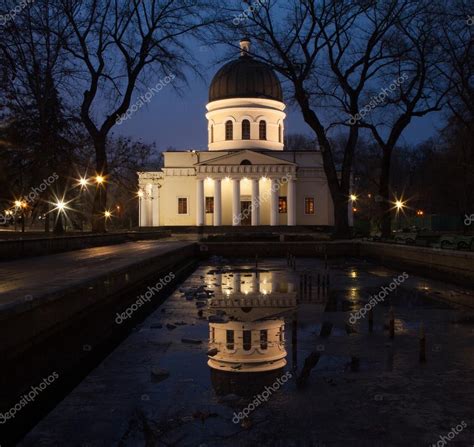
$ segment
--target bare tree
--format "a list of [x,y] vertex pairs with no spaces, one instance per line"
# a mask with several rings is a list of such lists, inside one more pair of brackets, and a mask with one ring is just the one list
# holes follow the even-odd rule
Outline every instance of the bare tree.
[[391,236],[391,212],[394,207],[390,184],[391,165],[393,153],[407,127],[416,119],[441,110],[450,86],[443,78],[440,68],[444,55],[437,43],[437,35],[441,11],[434,2],[421,1],[404,10],[406,15],[398,19],[387,43],[397,56],[379,72],[378,81],[368,93],[366,101],[369,110],[353,124],[369,129],[382,154],[379,181],[379,212],[382,236],[387,238]]
[[[64,79],[69,73],[63,57],[62,43],[68,31],[67,21],[55,10],[53,0],[43,0],[25,6],[18,12],[18,1],[5,1],[1,12],[7,14],[2,17],[9,17],[0,29],[0,52],[3,63],[2,89],[4,112],[4,122],[1,130],[2,144],[12,163],[10,174],[17,172],[17,175],[10,175],[10,188],[18,194],[24,193],[27,188],[37,186],[47,177],[56,171],[61,175],[59,182],[63,182],[72,163],[76,146],[75,129],[78,121],[69,116],[59,92]],[[45,230],[49,232],[49,217],[47,213],[51,199],[51,189],[47,188],[35,203],[30,204],[33,208],[33,213],[46,213]],[[58,232],[62,231],[60,218],[55,226]]]
[[[132,105],[134,92],[142,85],[155,86],[160,78],[170,75],[179,77],[184,75],[180,68],[189,62],[190,57],[184,45],[184,38],[194,34],[209,22],[204,16],[206,6],[198,0],[149,0],[145,2],[138,0],[87,0],[83,1],[65,0],[58,0],[60,9],[66,16],[71,29],[71,35],[64,42],[64,46],[74,58],[75,68],[83,70],[84,81],[78,81],[78,87],[82,92],[80,116],[93,142],[96,156],[96,169],[98,174],[107,177],[109,170],[106,148],[107,138],[111,130]],[[92,231],[105,231],[103,213],[106,207],[107,189],[106,183],[103,188],[97,188],[94,203],[92,222]]]
[[[322,155],[324,168],[334,205],[335,237],[347,237],[350,233],[347,210],[350,192],[353,161],[360,131],[359,126],[348,126],[348,118],[359,113],[364,92],[382,68],[397,56],[387,44],[389,35],[397,23],[405,17],[407,9],[416,2],[412,0],[358,1],[329,0],[321,2],[313,0],[294,0],[282,3],[270,0],[259,4],[241,25],[244,32],[257,42],[258,49],[251,55],[266,62],[285,78],[287,90],[300,109],[304,119],[314,132]],[[242,12],[237,2],[221,7],[221,22],[216,30],[217,40],[229,42],[234,40],[232,17]],[[331,135],[343,132],[346,137],[341,162],[337,163],[336,150],[331,140]]]

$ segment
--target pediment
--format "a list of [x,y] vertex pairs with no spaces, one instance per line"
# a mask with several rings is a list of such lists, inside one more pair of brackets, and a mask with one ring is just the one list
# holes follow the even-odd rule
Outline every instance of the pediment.
[[213,158],[196,164],[196,166],[217,165],[241,165],[245,160],[249,161],[251,165],[282,165],[295,166],[295,163],[265,154],[249,150],[242,150],[234,153],[230,153]]

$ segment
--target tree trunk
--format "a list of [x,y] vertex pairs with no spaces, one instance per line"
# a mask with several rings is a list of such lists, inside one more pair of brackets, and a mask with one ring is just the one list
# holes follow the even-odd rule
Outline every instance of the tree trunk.
[[[104,183],[96,185],[96,189],[94,197],[92,213],[92,232],[99,233],[106,233],[105,219],[104,214],[106,210],[107,198],[107,184],[105,181]],[[101,135],[100,135],[94,139],[94,145],[96,153],[96,173],[106,178],[108,174],[108,168],[106,152],[106,137]]]
[[63,216],[61,212],[58,212],[58,214],[55,222],[54,233],[57,234],[64,234]]
[[316,115],[309,105],[308,95],[301,86],[297,86],[295,96],[300,106],[305,121],[314,131],[319,143],[323,162],[323,166],[334,207],[334,238],[339,239],[351,238],[351,233],[348,218],[349,181],[346,180],[350,177],[351,157],[348,158],[349,173],[343,166],[343,172],[341,172],[341,184],[340,184],[331,149],[331,145],[326,135],[325,129],[319,121]]
[[348,202],[347,197],[344,193],[340,193],[335,197],[339,197],[334,201],[334,216],[335,220],[334,237],[337,239],[343,239],[351,237],[351,231],[349,226],[348,213]]
[[381,232],[383,238],[391,238],[391,207],[392,209],[390,198],[390,174],[392,151],[392,147],[385,146],[383,149],[383,153],[379,185],[379,195],[381,196],[380,209]]

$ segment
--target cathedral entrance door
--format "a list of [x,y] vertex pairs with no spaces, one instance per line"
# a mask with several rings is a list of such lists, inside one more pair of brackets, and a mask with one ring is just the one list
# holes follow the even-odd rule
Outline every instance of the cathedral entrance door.
[[251,205],[251,201],[241,201],[241,225],[244,226],[250,226],[251,224],[251,212],[252,214]]

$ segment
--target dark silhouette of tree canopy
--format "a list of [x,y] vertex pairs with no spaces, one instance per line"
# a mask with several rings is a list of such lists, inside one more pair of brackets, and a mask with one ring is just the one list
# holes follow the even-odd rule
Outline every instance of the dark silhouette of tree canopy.
[[[183,77],[182,67],[189,64],[191,58],[183,42],[184,37],[195,34],[208,23],[204,15],[206,6],[199,1],[185,0],[150,0],[145,2],[137,0],[91,0],[79,1],[58,0],[58,9],[66,16],[71,32],[64,41],[64,47],[73,58],[73,67],[82,73],[84,81],[79,83],[77,87],[82,93],[80,116],[92,140],[96,155],[96,172],[106,178],[109,172],[106,148],[106,143],[108,135],[120,117],[125,114],[132,104],[134,94],[140,85],[155,86],[160,78],[169,75]],[[106,208],[107,188],[106,183],[103,188],[97,188],[93,212],[93,231],[105,231],[103,213]]]
[[[370,2],[330,0],[322,2],[311,0],[294,0],[283,3],[272,1],[266,2],[257,7],[239,27],[239,32],[251,37],[257,48],[252,51],[252,56],[264,60],[286,79],[287,92],[300,109],[305,121],[315,133],[322,156],[324,168],[334,205],[335,233],[336,237],[346,237],[350,234],[347,209],[351,186],[351,177],[355,152],[360,133],[360,125],[348,125],[349,118],[358,114],[363,106],[367,91],[371,88],[384,68],[401,57],[403,50],[388,44],[398,30],[397,25],[409,16],[414,5],[418,3],[414,0]],[[220,6],[221,23],[215,29],[215,41],[232,44],[235,40],[235,28],[225,19],[239,12],[239,2],[230,2]],[[336,149],[331,142],[331,135],[335,133],[345,133],[345,146],[340,164],[336,160]]]

